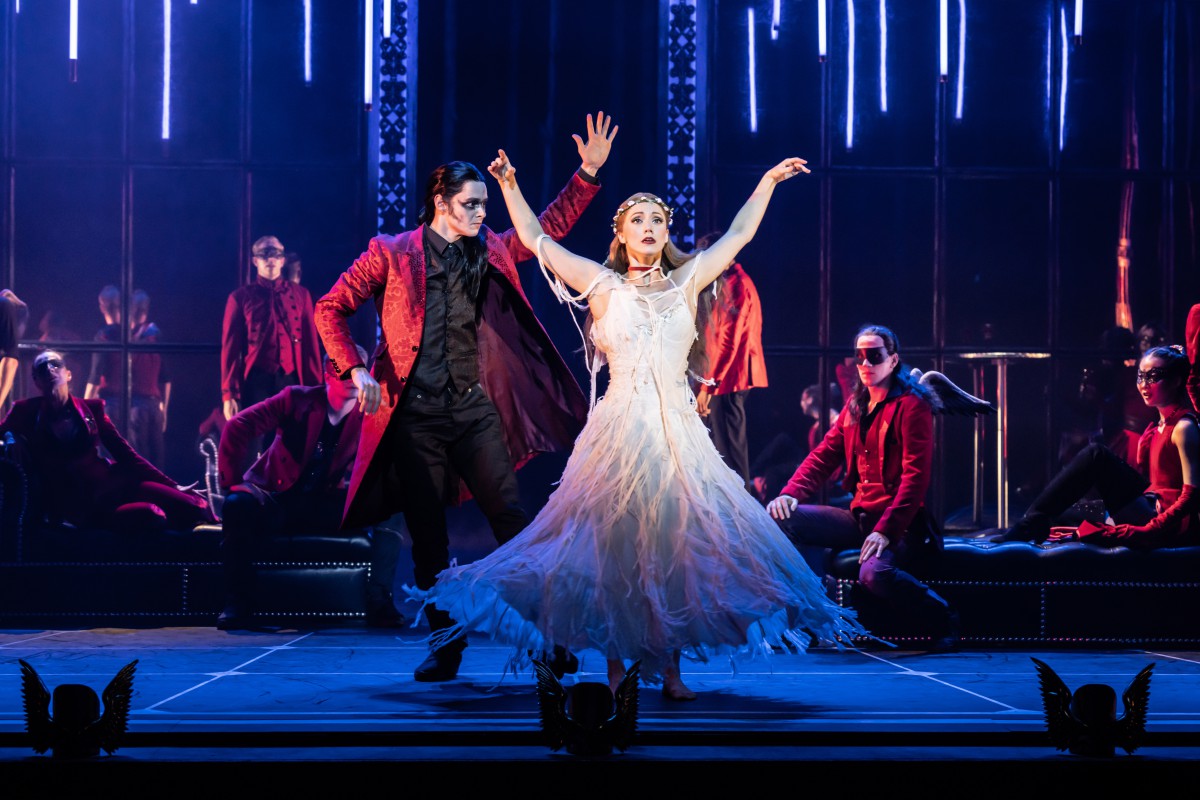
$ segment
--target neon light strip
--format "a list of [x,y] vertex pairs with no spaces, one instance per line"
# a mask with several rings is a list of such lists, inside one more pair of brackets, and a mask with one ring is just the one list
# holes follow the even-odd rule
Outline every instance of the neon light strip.
[[855,31],[855,13],[854,0],[847,0],[848,44],[847,59],[848,63],[847,84],[846,149],[850,150],[853,146],[854,124],[855,57],[856,46]]
[[773,4],[771,34],[771,40],[777,40],[781,21],[781,0],[774,0]]
[[171,37],[171,25],[172,21],[171,8],[171,0],[163,0],[163,67],[161,137],[164,141],[170,139],[170,91],[172,50]]
[[364,104],[367,110],[371,109],[373,101],[373,63],[374,23],[373,19],[374,9],[374,0],[365,0],[364,9],[365,32],[364,39],[364,81],[363,92]]
[[755,20],[753,8],[748,8],[748,32],[749,98],[750,132],[757,132],[756,68],[755,57]]
[[818,0],[818,21],[817,25],[818,29],[818,52],[819,60],[825,60],[827,53],[827,11],[826,4],[827,0]]
[[1074,36],[1075,36],[1077,40],[1082,38],[1083,20],[1083,0],[1075,0]]
[[307,86],[312,83],[312,0],[304,0],[303,4],[304,16],[304,79]]
[[948,76],[948,0],[939,0],[939,69],[941,78],[944,79]]
[[886,113],[888,109],[887,104],[888,100],[887,89],[887,23],[886,0],[879,0],[880,55],[880,111]]
[[391,0],[383,0],[383,37],[390,39],[392,35],[392,4]]
[[960,17],[959,22],[959,36],[958,69],[956,80],[956,102],[955,119],[963,119],[964,83],[965,51],[966,41],[966,17],[965,0],[958,0]]
[[20,0],[15,0],[15,13],[19,14],[21,9],[21,5]]
[[78,0],[70,0],[69,13],[69,59],[73,61],[77,60],[78,56]]
[[1062,56],[1060,98],[1059,141],[1059,148],[1060,152],[1064,149],[1065,141],[1065,124],[1067,103],[1068,53],[1067,29],[1065,13],[1065,8],[1062,8],[1060,16],[1060,32]]

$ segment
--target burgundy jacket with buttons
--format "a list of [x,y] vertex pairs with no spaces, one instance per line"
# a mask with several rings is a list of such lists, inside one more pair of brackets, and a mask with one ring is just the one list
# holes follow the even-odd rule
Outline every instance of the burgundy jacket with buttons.
[[[323,386],[292,386],[265,400],[241,410],[226,422],[221,437],[218,460],[220,485],[225,492],[241,484],[248,484],[268,492],[282,492],[291,489],[302,476],[319,440],[329,409],[327,391]],[[338,488],[357,451],[363,416],[356,405],[347,415],[327,469],[330,490]],[[248,446],[259,436],[274,437],[265,452],[243,475],[237,474],[236,467],[244,462]]]
[[[412,231],[372,238],[367,249],[316,304],[315,321],[335,371],[342,376],[361,363],[347,321],[364,303],[375,300],[382,333],[371,372],[381,388],[380,410],[365,417],[342,526],[357,527],[378,523],[402,509],[404,499],[384,490],[393,455],[380,444],[415,364],[424,326],[426,269],[423,225]],[[490,269],[477,330],[481,384],[498,411],[514,467],[520,467],[538,453],[568,449],[587,418],[587,402],[573,375],[537,319],[522,288],[515,263],[533,256],[512,229],[498,234],[484,227]],[[568,233],[600,187],[575,175],[539,218],[543,231],[556,241]],[[460,499],[467,497],[465,487],[460,486]]]
[[[906,533],[923,503],[930,484],[933,456],[933,417],[930,402],[906,390],[895,398],[889,399],[873,418],[864,442],[860,438],[858,422],[851,419],[845,407],[820,444],[806,457],[782,492],[803,502],[817,493],[822,485],[837,468],[844,465],[847,471],[842,485],[852,494],[851,509],[862,509],[874,523],[871,529],[884,534],[893,543]],[[866,483],[860,473],[858,457],[860,448],[872,463],[871,470],[883,479],[878,482]]]
[[222,400],[240,400],[243,381],[254,366],[269,372],[281,369],[285,372],[295,370],[300,385],[322,385],[320,342],[313,319],[313,300],[307,289],[284,278],[269,281],[257,276],[253,282],[237,289],[229,295],[224,314],[221,359]]

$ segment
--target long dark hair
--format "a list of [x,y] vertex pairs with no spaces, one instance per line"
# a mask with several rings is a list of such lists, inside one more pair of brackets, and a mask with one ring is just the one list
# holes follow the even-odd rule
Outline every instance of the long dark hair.
[[[425,224],[431,224],[435,216],[435,199],[439,194],[449,203],[452,197],[461,192],[465,183],[474,181],[485,184],[485,179],[481,171],[471,163],[463,161],[453,161],[433,169],[427,180],[424,205],[418,216],[418,221]],[[459,240],[463,250],[466,273],[466,287],[468,295],[472,300],[477,299],[482,280],[487,268],[486,228],[481,226],[479,234],[474,237],[463,237]]]
[[[901,390],[912,393],[930,402],[933,396],[927,388],[919,384],[912,375],[912,368],[905,364],[901,356],[892,374],[893,386],[899,386]],[[847,405],[847,411],[850,419],[856,422],[861,419],[869,403],[869,393],[867,387],[861,383],[857,369],[854,369],[854,384]],[[899,350],[898,337],[887,327],[880,325],[866,325],[859,329],[853,339],[852,347],[856,349],[858,340],[864,336],[878,336],[883,340],[885,349],[888,355],[897,354]]]

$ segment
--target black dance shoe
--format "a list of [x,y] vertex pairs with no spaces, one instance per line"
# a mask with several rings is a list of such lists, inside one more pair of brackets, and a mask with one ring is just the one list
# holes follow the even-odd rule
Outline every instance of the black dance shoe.
[[926,652],[933,653],[949,653],[959,651],[961,642],[961,620],[957,611],[952,608],[948,610],[944,627],[940,636],[932,640]]
[[1013,525],[1004,529],[990,540],[994,542],[1010,542],[1023,541],[1041,545],[1050,535],[1050,525],[1048,520],[1032,520],[1028,518],[1023,518]]
[[377,628],[399,628],[405,626],[409,621],[407,617],[397,610],[390,594],[386,598],[386,599],[369,607],[366,613],[366,623],[368,627]]
[[254,630],[255,626],[252,613],[236,605],[227,605],[217,617],[216,628],[223,631]]
[[462,653],[466,643],[455,642],[432,651],[414,671],[414,680],[421,682],[442,682],[452,680],[457,677],[458,670],[462,660]]

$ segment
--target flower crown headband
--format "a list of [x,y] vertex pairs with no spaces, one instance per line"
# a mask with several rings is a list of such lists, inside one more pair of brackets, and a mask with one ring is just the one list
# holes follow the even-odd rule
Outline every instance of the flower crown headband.
[[674,211],[659,198],[651,195],[640,195],[630,199],[620,206],[613,217],[612,228],[614,234],[617,234],[617,227],[619,218],[632,207],[640,203],[652,203],[661,207],[666,213],[666,223],[669,229],[671,224]]

